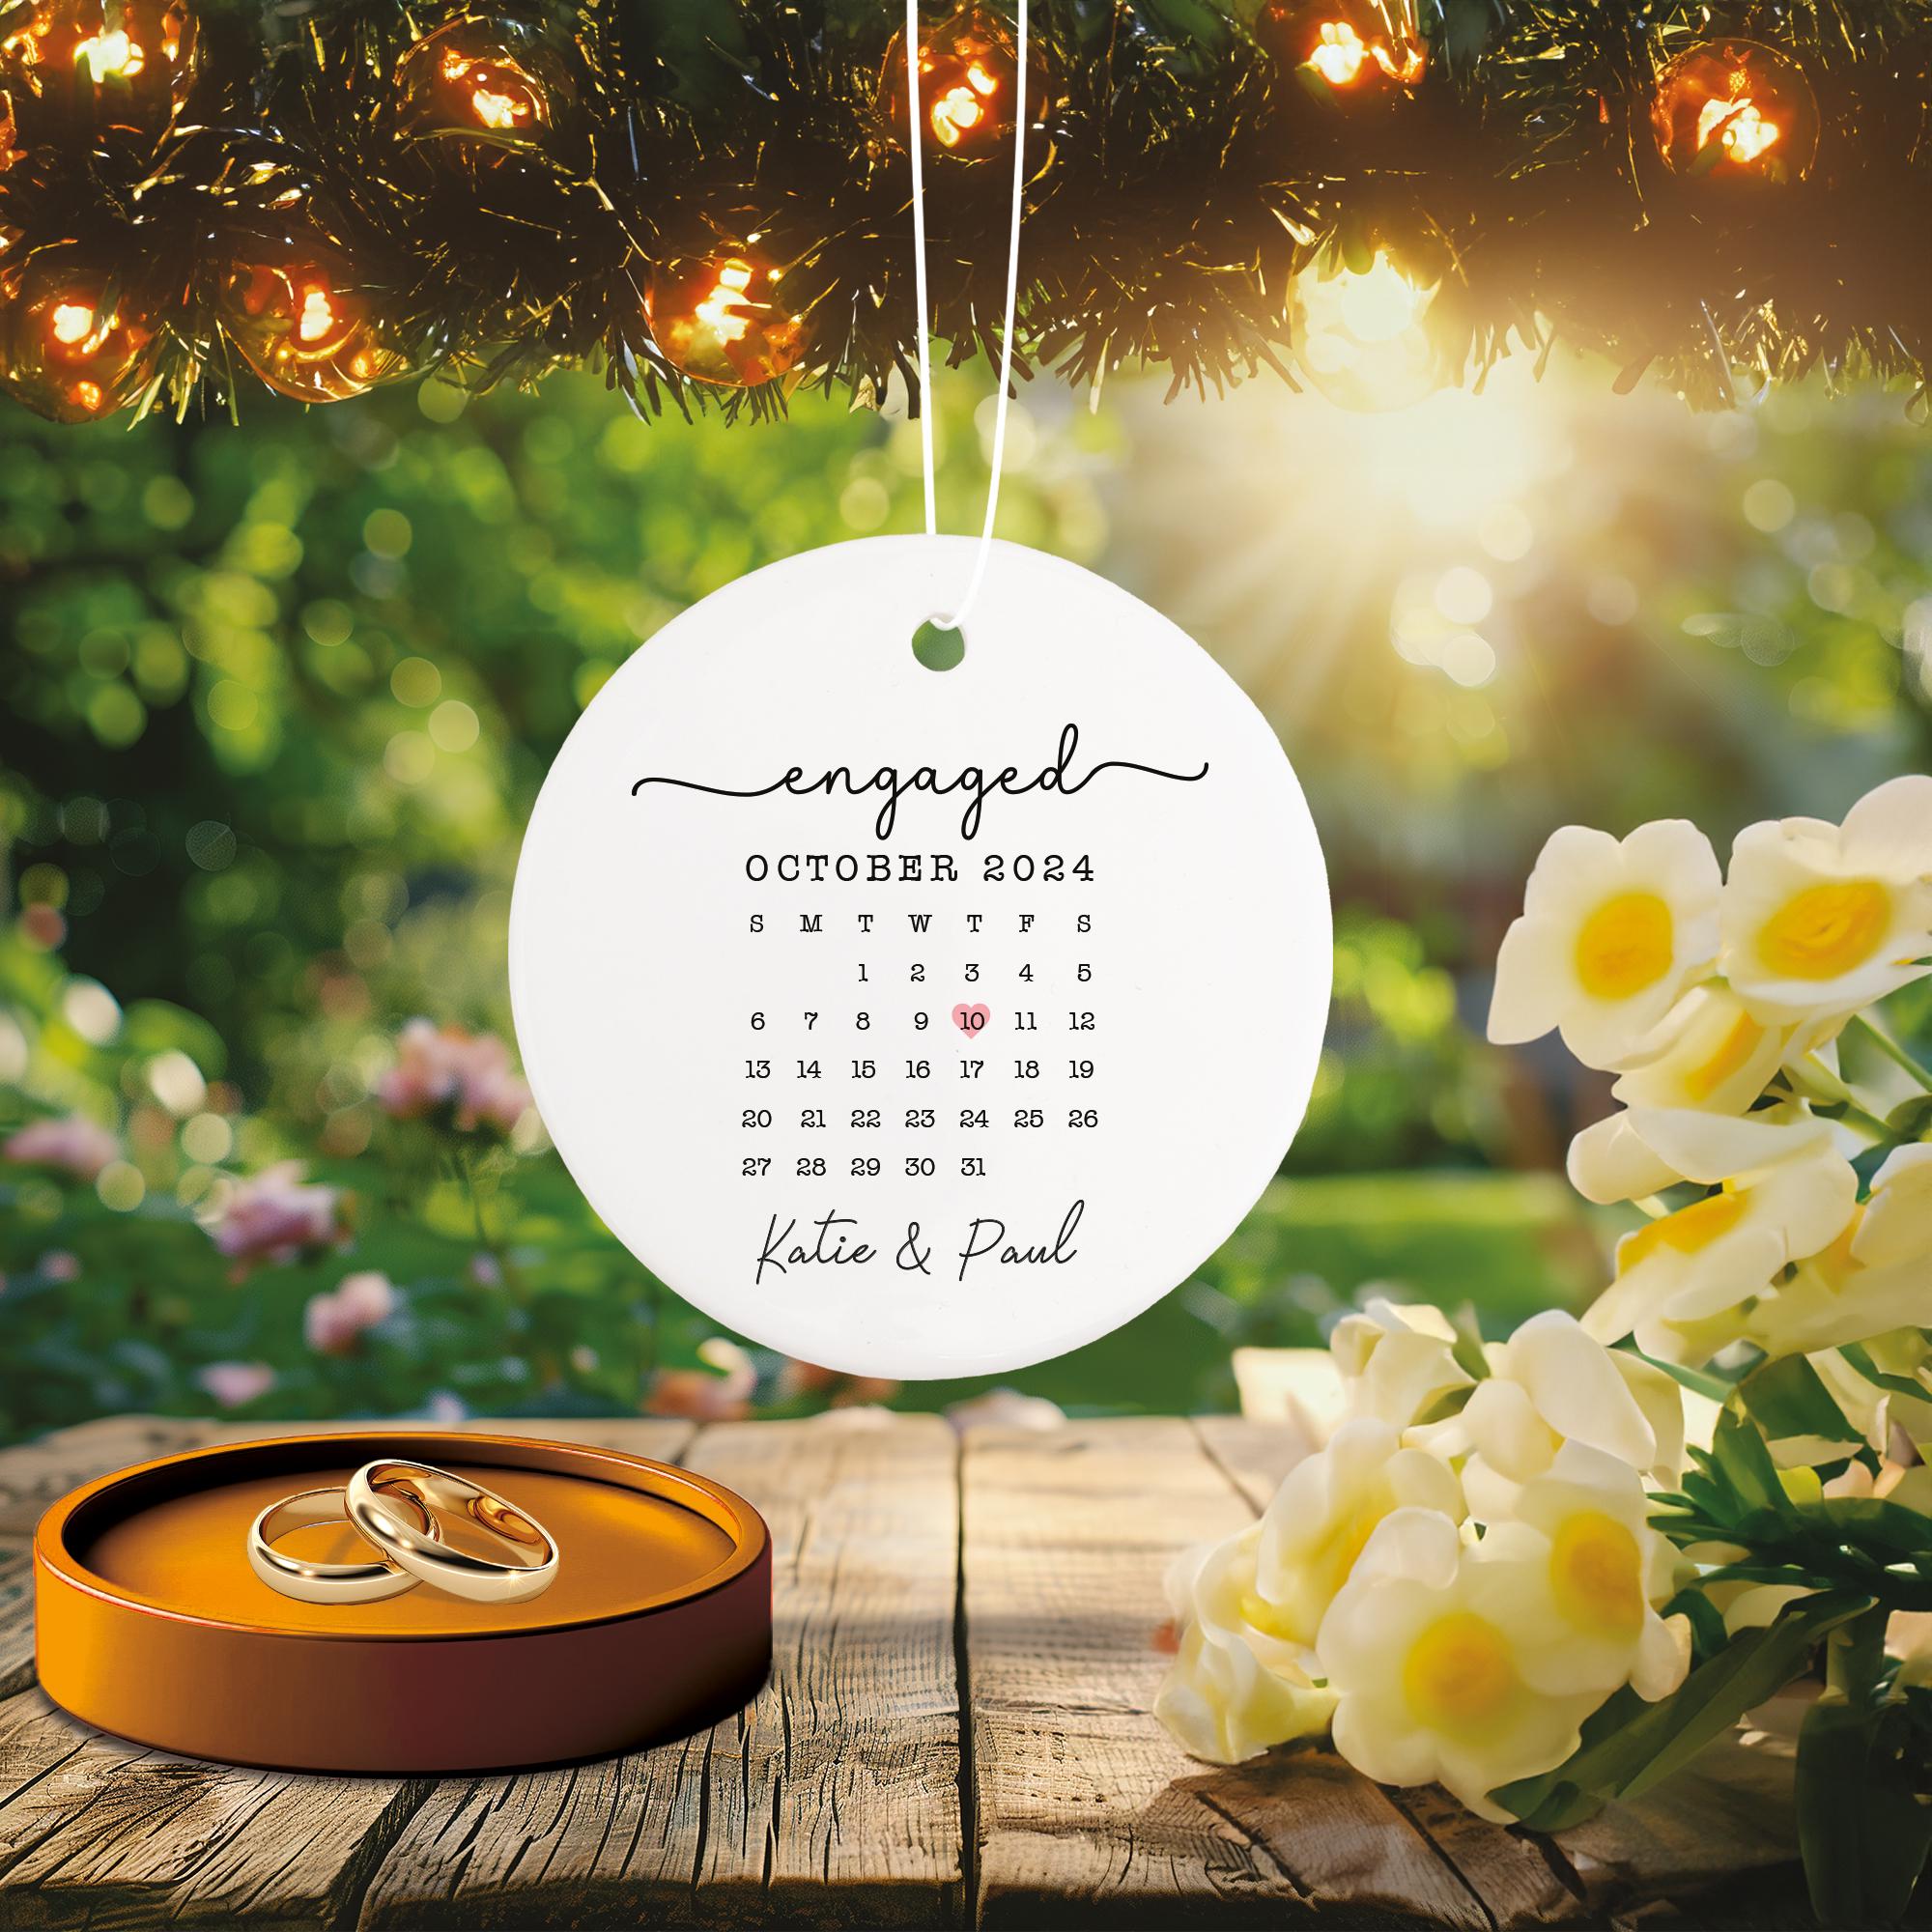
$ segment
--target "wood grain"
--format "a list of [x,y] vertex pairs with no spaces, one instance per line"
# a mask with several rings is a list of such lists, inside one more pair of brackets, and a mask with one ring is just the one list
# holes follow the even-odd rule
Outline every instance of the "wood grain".
[[74,1926],[101,1921],[328,1928],[356,1892],[367,1864],[421,1794],[396,1778],[336,1779],[225,1767],[153,1751],[78,1725],[31,1690],[0,1709],[0,1919],[10,1926]]
[[0,1699],[14,1694],[34,1681],[31,1546],[22,1539],[0,1540]]
[[1606,1911],[1660,1897],[1687,1900],[1743,1875],[1789,1866],[1793,1885],[1804,1889],[1797,1868],[1797,1832],[1792,1761],[1787,1749],[1748,1747],[1735,1735],[1719,1740],[1690,1765],[1635,1803],[1614,1804],[1552,1840],[1593,1908]]
[[1171,1741],[1151,1713],[1167,1659],[1155,1646],[1165,1568],[1190,1543],[1232,1533],[1252,1512],[1184,1420],[1070,1424],[1047,1435],[977,1429],[966,1435],[963,1480],[966,1653],[977,1815],[977,1907],[985,1925],[1184,1924],[1250,1918],[1274,1920],[1308,1906],[1308,1895],[1266,1844],[1208,1795],[1215,1781]]
[[108,1471],[188,1448],[211,1439],[220,1425],[199,1420],[120,1415],[63,1430],[0,1455],[0,1536],[31,1537],[38,1520],[49,1505],[74,1487]]
[[955,1442],[943,1421],[865,1411],[794,1423],[725,1426],[703,1431],[686,1461],[754,1498],[774,1532],[776,1617],[774,1677],[747,1713],[685,1742],[599,1765],[442,1784],[413,1819],[375,1877],[362,1918],[364,1926],[524,1926],[610,1923],[954,1924],[960,1912],[959,1708],[952,1662],[957,1526]]

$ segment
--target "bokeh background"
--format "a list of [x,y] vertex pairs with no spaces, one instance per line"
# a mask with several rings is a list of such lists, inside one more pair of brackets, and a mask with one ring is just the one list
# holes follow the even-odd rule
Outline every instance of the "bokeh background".
[[[0,426],[0,1438],[124,1409],[263,1416],[793,1412],[848,1401],[948,1407],[984,1398],[980,1384],[857,1384],[726,1337],[637,1265],[583,1206],[526,1106],[509,1041],[503,938],[520,829],[553,753],[604,678],[675,611],[746,570],[803,548],[920,524],[917,428],[895,415],[801,398],[786,424],[642,424],[592,375],[475,398],[436,381],[315,412],[256,398],[244,421],[51,429],[14,410]],[[1596,1292],[1620,1222],[1577,1201],[1560,1174],[1567,1135],[1607,1107],[1606,1086],[1557,1049],[1500,1052],[1481,1037],[1492,955],[1548,830],[1688,815],[1719,842],[1760,816],[1840,813],[1861,791],[1932,753],[1932,446],[1898,394],[1794,388],[1709,415],[1662,391],[1614,396],[1602,367],[1519,364],[1406,410],[1367,416],[1259,381],[1217,402],[1164,404],[1159,382],[1117,383],[1100,402],[1035,383],[1014,413],[1002,532],[1091,564],[1164,610],[1223,662],[1273,720],[1301,775],[1327,850],[1337,914],[1334,1013],[1313,1106],[1278,1182],[1200,1275],[1115,1336],[1006,1382],[1076,1413],[1231,1407],[1234,1347],[1305,1344],[1370,1292],[1475,1307],[1488,1331]],[[943,517],[977,524],[991,410],[972,369],[941,389]]]

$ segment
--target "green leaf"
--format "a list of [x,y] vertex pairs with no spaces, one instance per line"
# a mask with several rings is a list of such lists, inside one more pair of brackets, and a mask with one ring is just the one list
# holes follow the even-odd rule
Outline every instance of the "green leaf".
[[1490,1363],[1484,1352],[1480,1322],[1473,1303],[1465,1301],[1449,1317],[1456,1335],[1451,1356],[1475,1380],[1479,1382],[1491,1377]]
[[1839,1346],[1837,1352],[1864,1380],[1892,1393],[1906,1395],[1921,1402],[1932,1400],[1932,1392],[1913,1378],[1893,1375],[1880,1369],[1863,1344],[1847,1344]]
[[1713,1444],[1713,1467],[1747,1508],[1762,1510],[1789,1518],[1796,1509],[1786,1492],[1763,1436],[1748,1420],[1730,1408],[1719,1418]]
[[1580,1749],[1553,1773],[1501,1787],[1490,1795],[1533,1830],[1556,1831],[1579,1821],[1612,1798],[1638,1796],[1690,1760],[1748,1710],[1768,1698],[1799,1673],[1819,1638],[1870,1606],[1870,1598],[1843,1593],[1823,1593],[1789,1605],[1770,1626],[1740,1633],[1720,1653],[1693,1670],[1676,1692],[1653,1705],[1619,1703],[1635,1695],[1624,1690],[1598,1714],[1598,1719],[1618,1705],[1616,1719],[1593,1739],[1589,1726]]
[[1680,1590],[1659,1612],[1664,1618],[1680,1614],[1686,1617],[1691,1628],[1694,1652],[1700,1660],[1714,1655],[1725,1646],[1730,1638],[1721,1614],[1701,1587],[1691,1585]]
[[1898,1556],[1915,1557],[1932,1548],[1932,1518],[1888,1499],[1872,1497],[1830,1497],[1798,1507],[1802,1520],[1809,1527],[1825,1526],[1835,1542],[1877,1547],[1878,1560],[1889,1561]]
[[1650,1356],[1631,1344],[1622,1344],[1623,1350],[1667,1375],[1683,1386],[1719,1403],[1726,1401],[1737,1386],[1736,1382],[1706,1371],[1701,1371]]
[[1753,1372],[1737,1387],[1737,1397],[1751,1419],[1757,1423],[1764,1436],[1773,1441],[1800,1437],[1816,1437],[1834,1442],[1862,1442],[1862,1435],[1849,1422],[1809,1361],[1801,1354],[1771,1361]]
[[1801,1844],[1813,1912],[1823,1925],[1894,1925],[1903,1918],[1932,1849],[1932,1806],[1918,1801],[1928,1771],[1924,1737],[1913,1723],[1905,1702],[1887,1695],[1882,1614],[1833,1634],[1827,1689],[1805,1718],[1799,1740],[1795,1781]]

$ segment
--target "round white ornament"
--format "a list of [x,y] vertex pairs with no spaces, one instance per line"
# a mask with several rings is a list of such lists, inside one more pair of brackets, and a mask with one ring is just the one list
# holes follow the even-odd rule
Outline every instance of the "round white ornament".
[[565,743],[540,793],[519,861],[509,962],[517,1035],[544,1123],[595,1211],[662,1281],[724,1325],[790,1355],[848,1373],[928,1378],[1012,1371],[1108,1333],[1184,1280],[1234,1230],[1272,1176],[1303,1115],[1317,1065],[1331,983],[1331,918],[1320,844],[1294,775],[1264,719],[1208,655],[1162,616],[1105,580],[1045,554],[996,544],[956,667],[935,672],[914,657],[913,634],[967,582],[976,546],[959,538],[887,537],[842,544],[781,561],[716,592],[665,627],[606,683]]

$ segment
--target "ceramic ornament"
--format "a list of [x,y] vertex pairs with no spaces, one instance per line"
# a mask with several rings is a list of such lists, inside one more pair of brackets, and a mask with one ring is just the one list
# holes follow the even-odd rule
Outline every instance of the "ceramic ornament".
[[1331,923],[1321,847],[1296,780],[1269,726],[1223,670],[1171,622],[1105,580],[1052,555],[997,543],[954,668],[930,670],[913,654],[913,635],[965,582],[976,549],[968,539],[888,536],[805,553],[722,588],[665,627],[607,682],[565,743],[537,800],[518,868],[509,948],[517,1035],[542,1117],[575,1180],[625,1245],[671,1289],[730,1329],[795,1357],[854,1374],[941,1378],[1013,1370],[1092,1342],[1184,1281],[1235,1229],[1275,1172],[1309,1099],[1330,994]]

